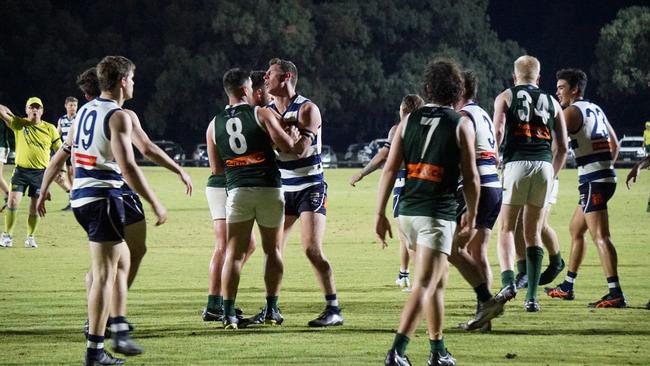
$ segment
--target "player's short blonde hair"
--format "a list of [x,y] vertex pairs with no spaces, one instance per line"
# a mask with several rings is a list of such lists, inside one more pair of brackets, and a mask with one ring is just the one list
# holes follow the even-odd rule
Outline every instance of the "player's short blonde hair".
[[540,63],[537,58],[528,55],[524,55],[515,60],[514,65],[514,70],[515,76],[519,82],[524,82],[529,83],[536,82],[540,72]]

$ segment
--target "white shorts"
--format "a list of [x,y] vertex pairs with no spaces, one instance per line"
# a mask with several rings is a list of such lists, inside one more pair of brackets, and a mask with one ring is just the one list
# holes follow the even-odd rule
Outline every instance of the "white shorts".
[[415,249],[415,244],[420,245],[443,253],[449,255],[451,251],[454,232],[457,224],[453,221],[442,220],[426,216],[404,216],[400,215],[398,218],[400,232],[401,232],[408,243],[410,249]]
[[284,224],[284,194],[281,188],[263,187],[240,187],[228,191],[226,203],[226,221],[229,223],[235,223],[255,219],[260,227],[275,228]]
[[226,205],[227,193],[225,188],[206,187],[205,191],[209,208],[211,214],[212,220],[226,219]]
[[503,204],[515,205],[522,206],[527,204],[543,208],[552,189],[553,179],[553,169],[551,163],[543,161],[514,161],[505,164],[503,175]]
[[10,152],[10,148],[0,147],[0,162],[4,164],[6,164],[7,163],[7,159]]
[[553,180],[553,182],[552,187],[545,206],[552,205],[556,204],[557,202],[558,193],[559,189],[559,179],[557,178]]

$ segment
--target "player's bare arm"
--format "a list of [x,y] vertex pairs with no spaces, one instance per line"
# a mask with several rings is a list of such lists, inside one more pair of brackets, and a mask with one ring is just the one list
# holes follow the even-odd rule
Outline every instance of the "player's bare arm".
[[638,162],[633,166],[626,179],[626,185],[628,189],[630,189],[633,182],[634,183],[635,183],[641,169],[644,169],[650,166],[650,155],[647,156],[642,160]]
[[132,124],[132,135],[131,135],[134,146],[149,160],[160,166],[161,166],[178,175],[181,180],[186,187],[186,194],[191,196],[193,187],[190,176],[170,157],[158,146],[152,142],[142,127],[139,119],[136,113],[133,110],[123,109],[131,118]]
[[308,152],[313,140],[317,138],[317,133],[322,121],[319,109],[314,103],[307,103],[301,108],[300,113],[301,119],[297,125],[301,138],[297,141],[291,151],[300,157],[302,157]]
[[383,170],[378,189],[376,207],[375,232],[382,245],[382,248],[387,247],[386,236],[387,232],[390,238],[393,237],[390,223],[385,213],[388,199],[391,193],[394,182],[400,168],[403,162],[402,145],[402,130],[409,116],[408,114],[397,128],[393,138],[386,163]]
[[284,130],[277,116],[273,112],[266,108],[256,108],[257,117],[264,125],[273,143],[282,151],[293,151],[294,147],[294,139],[288,134]]
[[480,181],[475,158],[475,133],[471,120],[466,117],[462,117],[458,129],[458,141],[460,149],[461,160],[461,171],[463,178],[463,192],[467,208],[463,222],[464,226],[470,229],[474,227],[477,210],[480,191]]
[[567,156],[568,148],[567,121],[559,103],[555,99],[551,98],[553,102],[556,112],[556,119],[552,133],[553,133],[553,138],[556,142],[556,146],[557,150],[553,156],[552,164],[554,172],[554,178],[557,176],[564,165]]
[[0,104],[0,119],[1,119],[5,122],[8,126],[11,122],[15,117],[15,116],[8,107],[5,106]]
[[620,146],[619,141],[615,132],[609,121],[605,121],[606,124],[610,140],[610,149],[612,156],[612,163],[615,163],[618,157],[620,150]]
[[219,155],[218,150],[215,143],[213,138],[214,134],[214,124],[210,123],[206,131],[206,140],[208,160],[212,175],[219,174],[224,174],[224,169],[223,163]]
[[[496,151],[498,152],[503,141],[505,131],[506,115],[512,95],[511,91],[508,89],[497,96],[494,103],[494,109],[493,122],[495,130],[496,138]],[[496,157],[497,161],[497,167],[499,164],[498,153]]]
[[165,222],[167,213],[165,208],[160,202],[149,186],[142,172],[135,162],[133,150],[131,146],[132,142],[131,138],[132,126],[132,122],[130,117],[125,111],[117,111],[111,117],[109,121],[109,125],[111,133],[111,149],[125,179],[134,190],[142,197],[151,204],[154,212],[158,218],[156,225],[160,225]]
[[41,193],[38,198],[36,207],[38,214],[42,217],[46,215],[45,201],[49,200],[49,188],[59,174],[66,161],[71,154],[71,148],[73,144],[73,137],[75,133],[75,125],[73,124],[70,129],[66,139],[56,153],[52,156],[44,173],[40,191]]

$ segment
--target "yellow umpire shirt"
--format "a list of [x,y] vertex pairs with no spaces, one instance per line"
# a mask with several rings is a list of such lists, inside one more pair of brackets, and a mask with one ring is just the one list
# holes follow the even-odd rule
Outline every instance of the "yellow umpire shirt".
[[25,118],[15,117],[8,126],[14,131],[15,136],[16,150],[16,166],[29,169],[46,169],[50,159],[50,152],[58,150],[61,145],[61,139],[54,125],[43,120],[37,124],[33,124]]

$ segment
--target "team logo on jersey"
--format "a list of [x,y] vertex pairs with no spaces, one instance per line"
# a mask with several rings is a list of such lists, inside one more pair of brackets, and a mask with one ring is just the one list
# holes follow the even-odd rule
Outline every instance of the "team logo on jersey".
[[444,167],[439,165],[422,163],[415,164],[407,164],[407,178],[414,178],[426,180],[438,183],[442,181],[444,173]]
[[238,167],[256,164],[262,163],[266,161],[266,157],[264,152],[256,152],[251,154],[238,157],[231,159],[226,160],[225,163],[227,167]]

